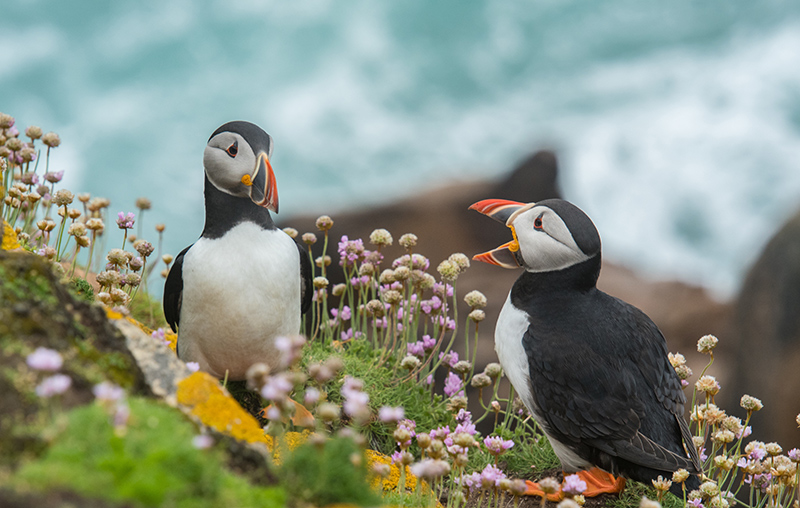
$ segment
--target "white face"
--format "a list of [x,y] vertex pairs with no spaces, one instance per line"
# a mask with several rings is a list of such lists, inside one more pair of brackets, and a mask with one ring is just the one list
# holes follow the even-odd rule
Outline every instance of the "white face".
[[251,189],[241,181],[247,175],[253,176],[257,165],[257,157],[250,146],[240,134],[229,132],[221,132],[209,140],[204,152],[203,162],[206,174],[213,185],[222,192],[239,197],[249,197]]
[[569,229],[559,215],[546,206],[534,206],[526,210],[522,209],[518,215],[512,215],[507,223],[516,233],[526,270],[533,272],[544,272],[560,270],[587,260],[591,257],[586,255],[576,243]]

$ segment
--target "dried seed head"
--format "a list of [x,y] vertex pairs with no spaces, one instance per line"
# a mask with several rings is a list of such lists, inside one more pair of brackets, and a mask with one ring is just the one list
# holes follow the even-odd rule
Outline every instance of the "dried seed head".
[[560,483],[553,478],[549,477],[541,480],[539,482],[540,489],[547,494],[552,494],[558,491],[560,487]]
[[154,252],[154,248],[152,244],[142,239],[134,241],[134,248],[143,258],[147,258]]
[[110,287],[113,285],[118,284],[121,280],[121,275],[119,272],[111,270],[107,270],[101,272],[96,275],[96,280],[100,286],[105,287]]
[[77,195],[78,200],[83,203],[86,203],[90,201],[91,195],[88,193],[81,193]]
[[672,480],[673,482],[678,483],[682,483],[686,481],[689,477],[689,472],[685,469],[681,468],[673,473]]
[[778,443],[774,442],[771,442],[766,444],[766,449],[768,454],[773,457],[778,455],[782,453],[782,448]]
[[166,254],[162,255],[162,260],[165,264],[169,265],[173,260],[173,256],[169,254]]
[[54,132],[49,132],[43,135],[41,139],[44,144],[49,147],[52,148],[59,146],[61,141],[59,136]]
[[340,283],[333,286],[332,291],[333,296],[340,296],[344,293],[346,289],[346,285],[342,283]]
[[150,200],[148,198],[144,197],[138,197],[135,202],[135,206],[142,211],[151,209],[152,204]]
[[110,250],[107,255],[107,258],[109,262],[117,266],[121,267],[127,264],[128,258],[125,252],[121,249],[115,249]]
[[290,236],[291,238],[296,239],[299,234],[299,233],[295,228],[288,227],[284,228],[283,227],[283,232]]
[[409,355],[402,359],[400,366],[402,368],[410,371],[415,369],[419,366],[421,362],[416,356]]
[[318,276],[313,279],[313,283],[315,288],[318,289],[324,289],[328,287],[329,283],[328,279],[324,277]]
[[451,283],[457,280],[460,271],[457,264],[452,261],[448,260],[444,260],[438,265],[437,270],[441,276],[444,281]]
[[717,394],[720,389],[720,385],[713,376],[705,375],[696,382],[696,388],[700,391],[704,392],[708,396],[713,396]]
[[15,137],[11,137],[6,140],[5,146],[12,151],[16,152],[22,149],[24,145],[22,141]]
[[104,229],[104,224],[101,218],[90,218],[86,223],[86,227],[90,230],[96,233],[101,233]]
[[90,240],[87,236],[83,235],[85,236],[79,236],[75,238],[76,242],[77,243],[79,247],[84,248],[88,247],[90,244]]
[[318,217],[315,224],[317,228],[321,231],[327,231],[331,229],[334,223],[330,216],[325,215],[321,215],[323,216]]
[[86,225],[80,222],[73,222],[69,227],[67,233],[72,236],[85,236],[87,229]]
[[383,247],[392,245],[393,241],[392,235],[385,229],[376,229],[370,234],[369,239],[370,243],[379,247]]
[[359,276],[365,276],[370,277],[375,273],[375,268],[373,264],[368,262],[365,262],[360,265],[359,270]]
[[124,276],[124,283],[132,287],[138,287],[141,282],[141,276],[135,273],[129,273]]
[[471,370],[471,365],[468,361],[460,360],[453,366],[453,370],[457,373],[463,375],[467,373]]
[[417,245],[418,240],[417,236],[411,233],[406,233],[401,236],[398,242],[401,246],[408,250]]
[[55,194],[52,199],[52,203],[59,207],[68,205],[72,203],[74,198],[73,193],[68,190],[64,189],[59,189]]
[[318,406],[316,411],[318,416],[325,422],[331,422],[339,418],[340,413],[340,409],[337,405],[328,402],[324,402]]
[[74,220],[80,217],[81,215],[81,211],[73,208],[68,210],[68,215],[70,219]]
[[705,335],[698,340],[697,347],[698,352],[706,354],[710,354],[716,346],[718,342],[718,340],[715,336],[711,335]]
[[433,288],[436,282],[434,277],[431,274],[425,273],[424,274],[419,284],[420,289],[426,290]]
[[397,281],[403,281],[407,280],[410,276],[411,272],[409,268],[405,266],[399,266],[394,269],[394,279]]
[[491,386],[492,382],[488,375],[482,374],[476,374],[473,378],[471,382],[471,386],[477,388],[483,388]]
[[317,240],[316,234],[309,232],[303,234],[301,238],[304,243],[309,246],[314,244]]
[[385,306],[380,300],[374,299],[367,303],[366,310],[368,315],[378,319],[382,318],[385,314]]
[[481,309],[474,309],[469,313],[468,317],[473,321],[477,324],[485,319],[485,312]]
[[[749,412],[754,411],[758,411],[764,407],[760,399],[753,397],[749,395],[742,395],[740,402],[740,406],[745,409]],[[800,415],[797,416],[800,418]],[[800,425],[800,422],[797,423]]]
[[395,278],[394,271],[390,269],[386,269],[382,271],[379,277],[379,282],[382,284],[387,285],[395,282]]
[[34,140],[42,137],[43,133],[42,129],[40,127],[32,125],[26,128],[25,133],[28,137]]
[[465,295],[464,300],[471,309],[481,309],[485,307],[487,303],[487,300],[485,295],[479,291],[473,290]]
[[395,290],[387,290],[382,294],[383,301],[391,305],[395,305],[399,303],[402,299],[402,295],[399,291]]
[[0,129],[7,129],[11,127],[15,124],[15,118],[12,116],[5,113],[0,112]]
[[321,269],[324,265],[325,267],[330,266],[332,261],[330,256],[326,255],[324,257],[320,256],[315,259],[315,265]]
[[454,253],[449,256],[448,260],[455,264],[458,268],[459,272],[462,272],[469,268],[470,264],[469,258],[463,253]]
[[431,444],[432,439],[428,433],[420,433],[416,435],[417,443],[422,450],[426,450]]
[[451,398],[446,407],[448,411],[455,413],[462,409],[466,409],[467,405],[467,401],[466,397],[459,396],[451,397]]
[[664,478],[660,475],[655,479],[651,481],[653,485],[656,490],[664,492],[668,490],[672,486],[672,481]]
[[487,364],[483,372],[492,379],[496,379],[498,377],[502,375],[502,368],[500,364],[495,362]]

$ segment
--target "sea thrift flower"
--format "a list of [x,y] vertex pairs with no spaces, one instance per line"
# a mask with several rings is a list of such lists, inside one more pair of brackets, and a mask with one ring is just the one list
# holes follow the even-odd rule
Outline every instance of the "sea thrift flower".
[[315,223],[316,227],[321,231],[327,231],[331,229],[334,223],[330,216],[325,215],[321,215],[323,216],[318,217]]
[[[165,329],[160,327],[156,330],[152,332],[151,336],[162,344],[165,345],[169,345],[170,342],[166,339],[166,333]],[[103,272],[100,274],[107,273],[118,273],[116,272]],[[98,276],[99,277],[100,273]]]
[[391,423],[395,424],[404,418],[404,407],[396,407],[384,406],[380,408],[378,417],[381,422],[386,423]]
[[198,372],[200,367],[198,362],[188,362],[187,361],[186,366],[190,372]]
[[480,389],[488,387],[492,385],[492,380],[485,374],[476,374],[473,378],[471,382],[471,386]]
[[370,234],[369,239],[370,243],[379,247],[379,248],[392,245],[393,241],[392,235],[385,229],[376,229]]
[[124,398],[125,394],[124,389],[108,381],[105,381],[94,386],[92,391],[96,399],[105,402],[115,402]]
[[470,265],[469,258],[462,253],[454,253],[449,256],[448,260],[456,265],[460,273],[466,270]]
[[369,395],[363,392],[363,382],[350,376],[345,376],[344,383],[341,389],[341,393],[345,400],[343,407],[346,414],[358,421],[364,421],[369,418],[370,411],[368,407]]
[[282,229],[284,233],[285,233],[292,238],[297,238],[297,237],[299,233],[295,228],[287,227]]
[[[493,455],[498,456],[502,454],[506,451],[514,446],[514,442],[511,440],[505,440],[501,437],[497,436],[491,437],[486,437],[483,442],[489,452]],[[582,489],[581,491],[575,493],[580,493],[584,491]],[[584,489],[585,491],[585,483],[584,485]]]
[[484,489],[487,489],[497,487],[502,479],[506,478],[506,475],[499,469],[492,464],[488,464],[481,473],[481,484]]
[[444,389],[444,393],[449,397],[456,395],[464,397],[462,378],[453,372],[449,372],[445,382]]
[[696,388],[700,391],[704,392],[708,396],[713,396],[717,394],[720,389],[720,385],[713,376],[705,375],[696,382]]
[[[754,411],[758,411],[764,407],[760,399],[753,397],[749,395],[743,395],[740,401],[740,406],[750,412]],[[800,419],[800,415],[798,415],[798,419]]]
[[587,486],[585,481],[581,480],[577,474],[573,474],[565,477],[562,489],[565,493],[572,496],[582,494],[586,490]]
[[479,309],[474,309],[469,313],[468,317],[473,321],[477,324],[485,319],[485,313],[483,310]]
[[206,434],[199,434],[192,439],[192,444],[195,448],[203,450],[203,449],[207,449],[213,446],[214,442],[213,438]]
[[698,352],[706,354],[712,353],[718,342],[718,340],[715,336],[711,335],[705,335],[698,340],[697,347]]
[[47,147],[54,148],[60,145],[60,137],[54,132],[49,132],[42,136],[42,141]]
[[46,371],[56,371],[60,369],[63,363],[62,355],[55,350],[42,347],[38,347],[34,352],[27,356],[26,361],[27,365],[35,370]]
[[358,260],[362,258],[364,251],[363,241],[361,239],[351,240],[345,235],[343,235],[338,245],[338,250],[340,257],[340,265],[345,266],[350,266],[355,264]]
[[304,243],[309,246],[314,244],[317,242],[317,238],[315,234],[310,232],[306,233],[304,233],[301,238]]
[[443,280],[447,282],[454,282],[458,277],[460,271],[457,264],[449,260],[444,260],[439,265],[437,269]]
[[408,250],[409,249],[417,245],[418,240],[417,236],[411,233],[408,233],[401,236],[398,242],[401,246]]
[[126,214],[123,212],[119,212],[117,216],[116,223],[119,229],[132,229],[135,221],[135,214],[131,212]]
[[485,295],[479,291],[473,290],[465,295],[464,300],[471,309],[481,309],[485,307],[487,303],[487,299]]
[[261,395],[268,400],[276,403],[285,401],[293,386],[285,376],[277,375],[268,378],[261,390]]
[[672,481],[676,483],[684,483],[689,477],[689,472],[685,469],[681,468],[673,473]]
[[72,381],[70,377],[62,374],[58,374],[45,378],[35,389],[36,395],[42,398],[48,398],[65,392],[71,385]]
[[64,189],[59,189],[52,198],[52,203],[57,206],[60,207],[68,205],[72,203],[74,198],[73,193],[68,190]]
[[417,477],[430,480],[444,476],[450,472],[450,466],[446,461],[434,459],[424,459],[419,462],[411,465],[410,468],[411,472]]

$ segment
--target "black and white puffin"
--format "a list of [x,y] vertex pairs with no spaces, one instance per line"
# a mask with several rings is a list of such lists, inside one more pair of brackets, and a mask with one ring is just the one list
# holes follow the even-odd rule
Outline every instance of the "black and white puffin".
[[312,293],[310,260],[304,248],[274,224],[269,210],[278,213],[278,197],[275,176],[270,162],[273,146],[272,137],[254,123],[234,121],[220,126],[209,138],[204,152],[205,184],[205,226],[200,238],[176,256],[165,283],[163,306],[166,319],[174,331],[178,332],[178,356],[185,361],[199,363],[200,369],[218,377],[240,380],[245,378],[247,369],[254,363],[263,362],[273,368],[278,367],[280,355],[274,344],[276,337],[294,335],[300,332],[302,314],[310,307]]
[[[495,330],[495,348],[504,371],[520,397],[547,436],[565,472],[577,472],[587,483],[586,497],[624,489],[624,482],[610,475],[616,475],[649,484],[660,475],[667,479],[681,467],[691,473],[685,487],[690,490],[699,487],[700,462],[684,414],[685,397],[678,377],[669,362],[666,341],[657,326],[640,310],[595,288],[601,267],[601,240],[595,225],[583,211],[565,200],[550,199],[528,204],[489,198],[469,207],[510,227],[514,240],[473,259],[508,268],[525,268],[524,273],[516,280],[500,313]],[[537,485],[530,482],[529,494],[543,495]],[[671,490],[680,496],[681,485],[674,483]]]

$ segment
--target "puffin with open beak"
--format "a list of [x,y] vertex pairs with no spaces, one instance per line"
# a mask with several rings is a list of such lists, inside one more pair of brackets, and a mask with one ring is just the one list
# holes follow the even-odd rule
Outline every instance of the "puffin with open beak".
[[197,362],[202,370],[221,378],[225,376],[232,380],[244,380],[248,367],[261,361],[274,369],[280,366],[280,354],[275,345],[276,337],[295,335],[300,332],[302,315],[311,305],[312,288],[310,261],[306,249],[274,225],[270,211],[278,213],[278,195],[275,176],[270,162],[273,146],[272,137],[254,123],[235,121],[224,124],[214,131],[206,144],[203,161],[205,170],[205,226],[199,240],[180,252],[169,272],[164,289],[163,306],[166,319],[178,336],[177,355],[186,362]]
[[[550,199],[531,204],[490,198],[469,207],[511,228],[512,241],[472,259],[507,268],[524,268],[524,272],[514,284],[497,320],[494,347],[511,384],[548,438],[566,473],[577,472],[587,484],[586,497],[623,490],[625,477],[648,484],[660,475],[667,479],[679,468],[691,473],[685,484],[688,492],[699,487],[700,462],[684,416],[685,398],[679,378],[669,362],[666,341],[657,326],[640,310],[595,288],[601,266],[601,241],[595,225],[581,209],[564,200]],[[544,496],[537,483],[529,482],[528,494]],[[682,486],[675,482],[670,489],[679,496]]]

